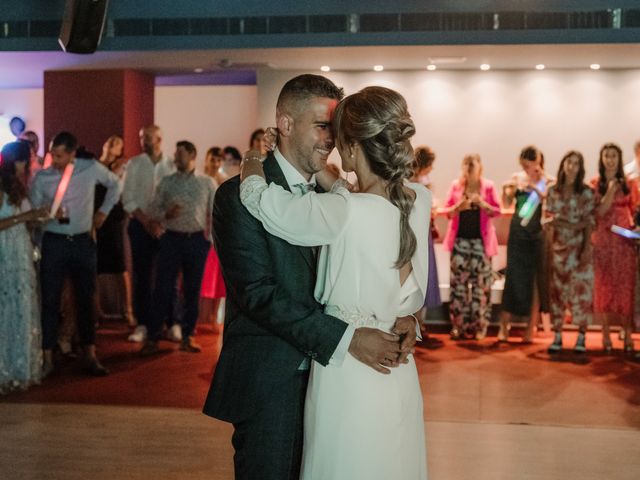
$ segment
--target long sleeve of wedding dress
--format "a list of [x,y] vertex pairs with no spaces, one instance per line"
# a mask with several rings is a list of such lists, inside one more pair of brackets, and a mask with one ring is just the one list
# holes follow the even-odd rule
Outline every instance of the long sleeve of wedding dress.
[[335,182],[330,192],[323,194],[312,192],[305,195],[297,195],[274,183],[268,184],[262,176],[251,175],[240,184],[240,197],[243,204],[254,217],[260,221],[268,232],[285,240],[293,245],[306,246],[317,246],[330,244],[340,237],[348,223],[350,212],[350,194],[344,183],[339,180]]

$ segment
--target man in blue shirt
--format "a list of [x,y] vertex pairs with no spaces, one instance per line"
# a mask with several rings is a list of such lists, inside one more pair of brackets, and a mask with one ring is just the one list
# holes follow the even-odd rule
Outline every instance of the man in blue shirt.
[[[61,132],[53,138],[51,151],[53,165],[38,172],[31,187],[31,203],[36,208],[52,208],[56,194],[63,197],[56,211],[52,211],[52,219],[43,226],[41,273],[42,309],[42,327],[44,358],[43,377],[53,371],[53,359],[52,350],[56,343],[61,294],[64,278],[68,276],[73,283],[77,309],[78,333],[84,352],[84,371],[95,376],[103,376],[109,373],[97,359],[95,347],[95,322],[92,305],[96,286],[96,248],[92,233],[94,229],[101,227],[111,209],[117,202],[120,195],[120,188],[117,176],[93,159],[76,158],[78,143],[75,137],[67,132]],[[93,213],[95,185],[100,183],[107,188],[105,198],[97,213]],[[68,166],[73,169],[66,188],[60,185]]]

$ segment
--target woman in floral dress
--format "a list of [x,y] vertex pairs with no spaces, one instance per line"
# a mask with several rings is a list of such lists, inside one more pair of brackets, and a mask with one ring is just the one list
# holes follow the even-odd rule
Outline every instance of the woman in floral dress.
[[579,333],[574,350],[579,353],[585,353],[585,334],[591,316],[593,296],[592,292],[593,276],[590,235],[593,226],[594,192],[584,182],[585,171],[583,154],[576,151],[570,151],[563,157],[558,172],[557,183],[549,189],[546,200],[545,212],[551,240],[550,277],[550,307],[555,333],[554,341],[548,349],[549,353],[556,353],[562,350],[562,333],[565,309],[571,310],[573,322],[579,324]]
[[606,352],[611,352],[611,342],[609,332],[611,321],[617,318],[621,321],[625,335],[624,351],[633,352],[632,327],[637,258],[635,242],[611,232],[611,225],[617,225],[624,228],[633,228],[633,213],[638,203],[638,187],[637,180],[627,180],[624,175],[622,153],[618,145],[609,142],[601,148],[599,160],[599,175],[592,182],[596,195],[596,227],[592,237],[595,281],[594,282],[594,313],[601,315],[603,336],[603,347]]

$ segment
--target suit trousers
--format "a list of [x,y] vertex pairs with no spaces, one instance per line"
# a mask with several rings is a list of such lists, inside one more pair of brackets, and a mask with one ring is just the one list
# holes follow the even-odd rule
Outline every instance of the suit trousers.
[[253,416],[239,423],[234,423],[234,431],[232,442],[235,452],[234,458],[235,480],[299,480],[303,442],[304,405],[309,375],[309,371],[299,371],[272,392]]
[[151,294],[153,286],[153,273],[155,258],[156,257],[158,240],[152,237],[138,220],[131,218],[128,228],[128,232],[131,248],[133,295],[133,311],[139,326],[147,326],[149,322],[151,305]]
[[152,298],[152,315],[147,325],[149,339],[158,340],[165,314],[171,307],[172,292],[174,292],[178,275],[181,270],[183,275],[184,307],[182,322],[182,334],[184,338],[192,335],[198,318],[200,291],[206,260],[211,244],[204,236],[203,232],[187,233],[176,232],[168,230],[160,239],[159,243],[156,268],[156,280]]
[[88,233],[76,235],[65,235],[46,232],[43,237],[40,272],[42,299],[42,320],[43,348],[47,350],[52,349],[56,344],[62,291],[65,277],[69,277],[72,283],[76,305],[78,332],[81,345],[85,346],[95,344],[95,319],[93,313],[93,301],[96,285],[96,245]]

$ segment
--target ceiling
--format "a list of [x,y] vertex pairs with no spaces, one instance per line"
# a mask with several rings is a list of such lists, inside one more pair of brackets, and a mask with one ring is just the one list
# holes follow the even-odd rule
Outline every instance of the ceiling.
[[281,70],[319,70],[320,66],[329,65],[333,71],[370,71],[374,65],[383,65],[386,70],[423,70],[434,59],[449,57],[455,62],[439,64],[437,69],[474,70],[484,63],[490,64],[493,70],[533,69],[537,63],[552,69],[584,69],[597,62],[604,69],[640,69],[640,44],[565,44],[561,45],[465,45],[443,46],[372,46],[205,50],[138,51],[133,52],[117,51],[99,51],[91,55],[77,55],[60,52],[0,52],[0,88],[35,88],[43,86],[43,71],[66,69],[113,69],[128,68],[142,70],[160,76],[193,74],[195,69],[203,69],[204,74],[212,72],[269,68]]

